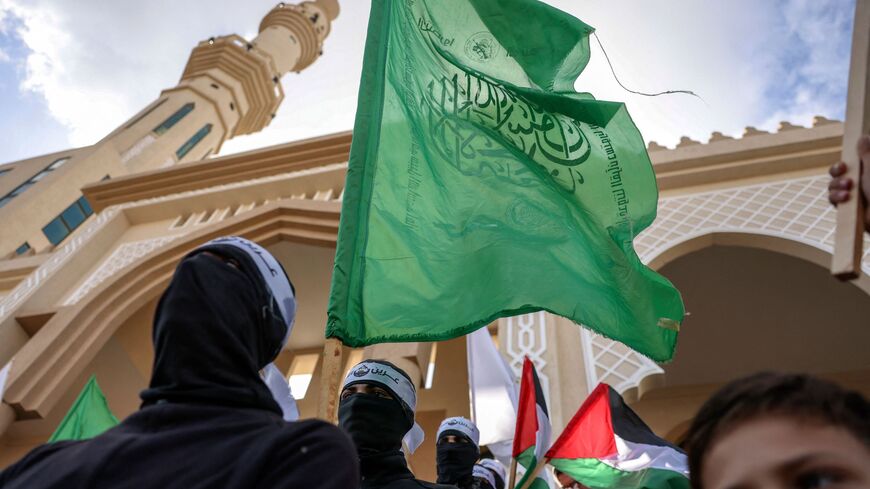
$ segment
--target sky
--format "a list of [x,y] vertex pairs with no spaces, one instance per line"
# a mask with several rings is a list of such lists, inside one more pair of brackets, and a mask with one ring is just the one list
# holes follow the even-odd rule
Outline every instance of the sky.
[[[577,91],[592,93],[598,99],[624,102],[646,140],[673,147],[683,135],[705,143],[713,130],[738,138],[747,125],[773,132],[781,121],[810,126],[814,114],[842,121],[844,114],[854,0],[549,0],[546,1],[594,26],[621,82],[632,90],[648,92],[682,89],[695,91],[702,99],[684,95],[647,97],[631,94],[619,87],[596,42],[592,41],[592,59],[575,84]],[[0,0],[0,163],[94,143],[177,83],[192,47],[211,36],[236,33],[252,40],[262,17],[277,2],[261,0],[148,0]],[[273,122],[261,132],[228,140],[221,150],[221,155],[352,129],[370,0],[339,0],[342,10],[324,44],[323,56],[300,74],[287,74],[282,81],[286,97]]]

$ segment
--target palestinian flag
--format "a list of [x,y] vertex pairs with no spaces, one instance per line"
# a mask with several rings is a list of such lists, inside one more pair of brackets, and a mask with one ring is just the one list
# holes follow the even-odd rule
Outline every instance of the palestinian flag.
[[[526,470],[525,476],[518,482],[517,487],[522,487],[526,480],[543,461],[544,454],[549,446],[551,437],[551,426],[547,407],[542,388],[535,369],[531,361],[526,357],[523,364],[517,414],[517,421],[512,455]],[[549,487],[541,475],[527,487],[534,489],[544,489]]]
[[592,488],[629,489],[688,489],[688,462],[685,453],[675,446],[654,434],[651,430],[625,403],[622,397],[611,386],[601,383],[593,391],[546,454],[550,464],[582,484]]

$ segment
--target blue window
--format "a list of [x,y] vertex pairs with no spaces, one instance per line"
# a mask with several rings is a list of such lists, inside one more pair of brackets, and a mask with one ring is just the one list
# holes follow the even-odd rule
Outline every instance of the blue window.
[[24,192],[27,188],[31,187],[35,182],[31,180],[20,185],[13,190],[9,195],[11,196],[15,196],[19,195]]
[[28,242],[24,242],[23,244],[18,247],[15,251],[15,255],[20,255],[24,254],[29,251],[31,247]]
[[70,231],[63,222],[60,217],[57,217],[42,229],[45,236],[52,245],[56,245],[63,241],[70,233]]
[[63,157],[58,159],[57,159],[50,164],[47,168],[46,170],[55,170],[67,162],[70,158],[71,157]]
[[87,200],[84,196],[83,196],[79,198],[77,202],[84,212],[85,216],[89,216],[93,214],[93,211]]
[[212,124],[206,124],[176,151],[176,155],[179,161],[204,138],[209,134],[212,128]]
[[87,218],[79,205],[75,204],[70,206],[62,212],[61,217],[69,229],[72,230],[78,227]]
[[[30,187],[67,162],[71,157],[62,157],[53,161],[52,163],[32,177],[14,189],[2,198],[0,198],[0,207],[3,207],[7,203]],[[5,172],[10,170],[6,170],[4,171],[0,171],[0,175]]]
[[42,229],[43,233],[52,245],[57,245],[62,241],[85,221],[87,217],[93,214],[93,210],[85,198],[81,197],[68,207],[57,217]]
[[157,103],[153,105],[144,112],[130,121],[123,129],[127,129],[131,127],[143,119],[150,114],[157,108],[159,107],[168,100],[168,98],[164,98]]
[[161,135],[168,131],[173,126],[194,109],[195,105],[194,103],[187,103],[165,120],[153,130],[157,135]]

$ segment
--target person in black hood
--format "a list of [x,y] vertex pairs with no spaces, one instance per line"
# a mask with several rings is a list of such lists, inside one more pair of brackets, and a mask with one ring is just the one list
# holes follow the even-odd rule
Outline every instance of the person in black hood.
[[444,420],[441,424],[437,433],[436,452],[438,483],[452,484],[461,489],[471,489],[474,482],[473,475],[473,468],[479,457],[479,430],[473,422],[463,417],[452,417]]
[[261,371],[274,367],[271,363],[286,343],[295,317],[295,292],[281,265],[264,248],[238,237],[216,239],[190,253],[181,261],[155,312],[153,337],[155,357],[150,386],[142,392],[142,408],[106,433],[87,441],[63,441],[40,446],[0,474],[0,486],[5,489],[82,488],[295,488],[348,489],[360,479],[353,445],[344,433],[323,421],[286,422],[288,399],[276,398],[264,382]]
[[408,468],[402,448],[403,443],[412,454],[422,441],[424,433],[415,422],[416,392],[414,385],[406,373],[390,362],[374,360],[366,360],[353,367],[345,379],[339,403],[339,426],[349,434],[355,445],[359,459],[361,478],[356,484],[347,488],[378,489],[447,489],[456,487],[429,483],[415,479]]

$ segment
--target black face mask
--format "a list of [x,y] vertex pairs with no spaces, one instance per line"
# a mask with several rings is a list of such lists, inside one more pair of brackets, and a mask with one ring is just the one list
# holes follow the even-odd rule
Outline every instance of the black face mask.
[[150,387],[141,393],[144,406],[162,401],[186,403],[202,403],[267,409],[281,414],[281,410],[259,375],[259,370],[271,361],[279,349],[286,327],[269,314],[271,296],[254,263],[244,252],[229,246],[209,247],[216,253],[233,258],[241,265],[236,269],[216,257],[197,252],[183,259],[177,268],[169,286],[161,298],[155,314],[153,335],[155,358]]
[[440,484],[455,484],[472,478],[473,467],[479,456],[479,451],[476,445],[472,443],[438,443],[436,447],[437,474],[438,474],[437,482]]
[[381,398],[370,394],[356,393],[340,401],[338,413],[339,426],[349,434],[356,447],[360,457],[373,454],[401,450],[403,436],[413,427],[413,421],[409,419],[399,402],[393,399]]

